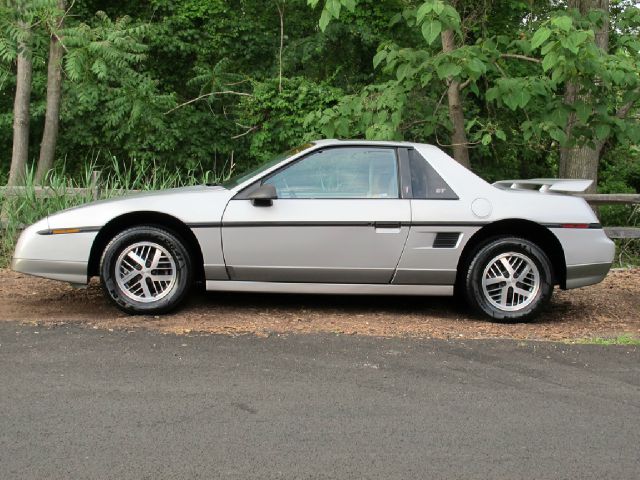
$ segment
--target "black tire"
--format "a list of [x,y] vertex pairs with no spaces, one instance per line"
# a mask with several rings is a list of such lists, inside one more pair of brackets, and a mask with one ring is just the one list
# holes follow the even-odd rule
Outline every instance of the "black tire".
[[[551,263],[543,250],[534,243],[523,238],[508,236],[499,236],[491,238],[479,245],[471,256],[464,275],[464,294],[469,305],[477,312],[496,321],[503,322],[524,322],[534,319],[550,300],[553,292],[553,272]],[[493,276],[496,268],[501,268],[502,261],[497,265],[493,262],[502,255],[507,255],[506,259],[515,261],[528,261],[537,267],[528,269],[530,275],[526,280],[533,284],[537,283],[537,289],[522,281],[521,270],[514,275],[509,273],[506,268],[496,278],[504,277],[508,280],[483,287],[483,277]],[[519,288],[530,291],[531,295],[524,300],[525,296],[517,296],[513,293]],[[516,290],[507,282],[515,282]],[[537,269],[538,281],[534,281]],[[506,297],[501,297],[504,289]],[[489,270],[491,265],[495,265],[494,269]],[[500,306],[504,301],[504,308]]]
[[[185,298],[188,293],[193,282],[193,267],[190,255],[179,236],[172,232],[163,228],[151,225],[133,227],[121,232],[114,237],[106,247],[101,258],[100,267],[100,275],[104,292],[111,301],[121,310],[130,314],[156,314],[165,313],[176,308]],[[141,243],[159,246],[158,250],[162,251],[165,269],[150,270],[151,262],[147,261],[148,265],[143,266],[130,261],[126,256],[122,257],[142,272],[129,283],[123,283],[124,287],[129,287],[129,292],[121,285],[116,277],[116,268],[119,262],[124,262],[119,257],[130,248]],[[144,277],[142,271],[144,267],[150,274],[157,273],[168,273],[172,279],[164,290],[158,293],[158,289],[154,290],[154,283]],[[148,296],[143,293],[137,297],[143,301],[136,300],[132,286],[137,280],[138,290],[142,290],[142,281],[146,283]],[[154,300],[154,293],[161,298]]]

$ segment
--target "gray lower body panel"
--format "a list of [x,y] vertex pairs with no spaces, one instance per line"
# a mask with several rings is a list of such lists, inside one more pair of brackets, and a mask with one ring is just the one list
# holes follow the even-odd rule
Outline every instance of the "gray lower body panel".
[[212,291],[228,291],[274,293],[321,294],[371,295],[404,295],[437,296],[451,296],[453,292],[453,286],[447,285],[405,285],[383,284],[354,284],[332,283],[300,283],[278,282],[230,281],[213,281],[207,280],[206,289]]
[[404,268],[397,270],[393,279],[393,284],[426,285],[453,285],[455,282],[457,271],[448,269],[434,270],[436,269],[416,269]]
[[393,272],[393,268],[347,268],[307,266],[301,267],[245,266],[227,266],[229,274],[233,280],[240,281],[306,283],[322,282],[329,283],[367,283],[388,284]]
[[570,289],[582,287],[595,284],[600,282],[605,278],[611,267],[611,263],[591,263],[593,264],[569,265],[567,267],[566,289]]
[[78,284],[87,284],[88,280],[87,275],[87,262],[62,261],[15,258],[12,261],[11,268],[16,271],[31,275]]

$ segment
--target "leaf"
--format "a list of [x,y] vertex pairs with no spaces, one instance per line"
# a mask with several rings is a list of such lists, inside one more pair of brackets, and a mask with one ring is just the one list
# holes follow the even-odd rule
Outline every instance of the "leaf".
[[[443,11],[444,16],[448,19],[447,24],[448,22],[449,27],[453,29],[459,29],[461,21],[460,16],[456,9],[450,5],[445,5]],[[441,17],[442,19],[442,14]]]
[[401,13],[397,13],[390,19],[389,23],[389,27],[393,26],[401,22],[402,18],[403,18]]
[[382,61],[384,59],[387,57],[387,51],[385,50],[379,50],[381,51],[377,52],[373,59],[373,64],[374,68],[377,68],[378,66]]
[[586,124],[591,114],[591,107],[584,102],[578,101],[574,104],[576,115],[580,122]]
[[482,74],[486,70],[484,65],[482,61],[481,61],[477,58],[472,58],[467,62],[466,66],[468,70],[474,73],[478,74]]
[[487,133],[482,136],[481,141],[482,145],[486,145],[485,146],[490,144],[492,140],[492,138],[490,134]]
[[433,3],[433,10],[437,15],[441,15],[444,10],[445,6],[445,4],[441,1],[443,0],[435,0]]
[[503,141],[506,141],[507,137],[504,131],[499,129],[498,128],[495,132],[495,136],[499,139]]
[[340,13],[341,9],[341,4],[340,0],[327,0],[326,4],[325,5],[325,10],[329,11],[332,17],[337,18],[335,19],[339,18]]
[[564,31],[568,31],[571,29],[572,23],[572,18],[568,16],[564,15],[563,16],[559,16],[552,19],[551,23],[555,26]]
[[527,89],[521,88],[509,92],[502,97],[503,101],[510,109],[514,111],[518,108],[524,108],[530,100],[531,96]]
[[565,73],[564,68],[560,67],[553,70],[552,76],[551,79],[553,83],[557,85],[563,81],[565,77]]
[[609,135],[611,130],[609,125],[607,124],[597,124],[595,128],[595,134],[597,139],[600,140],[605,140]]
[[421,86],[425,86],[432,80],[433,76],[431,72],[427,71],[426,71],[421,74],[420,78],[420,82]]
[[565,133],[562,129],[558,128],[554,128],[549,131],[550,137],[562,144],[566,142],[567,138]]
[[433,7],[431,3],[429,2],[425,2],[418,8],[416,16],[417,23],[421,23],[425,16],[432,11]]
[[579,49],[577,43],[576,44],[577,38],[574,34],[572,34],[562,39],[561,38],[560,42],[562,46],[570,51],[575,54],[577,54]]
[[492,101],[496,100],[499,96],[500,91],[498,87],[492,87],[488,89],[486,93],[486,97],[487,101]]
[[461,67],[452,63],[443,63],[437,66],[437,73],[439,78],[443,79],[454,76],[458,75],[461,71]]
[[533,50],[539,47],[549,38],[551,34],[551,30],[546,27],[542,27],[536,31],[531,40],[531,46]]
[[553,48],[557,46],[558,42],[557,41],[553,41],[546,44],[541,48],[541,54],[543,55],[547,55]]
[[399,82],[400,81],[401,81],[407,77],[407,74],[410,68],[410,64],[406,63],[401,63],[396,71],[396,76]]
[[545,72],[549,70],[554,67],[557,62],[557,55],[555,52],[551,52],[543,58],[542,65],[543,69]]
[[422,34],[425,39],[430,46],[442,31],[442,25],[440,21],[436,20],[426,22],[422,24]]
[[356,0],[342,0],[342,4],[351,12],[355,12],[356,6]]
[[319,24],[321,31],[325,31],[332,18],[331,14],[327,9],[323,10],[319,21]]
[[569,113],[565,108],[555,108],[548,117],[557,127],[563,128],[567,125],[568,121]]

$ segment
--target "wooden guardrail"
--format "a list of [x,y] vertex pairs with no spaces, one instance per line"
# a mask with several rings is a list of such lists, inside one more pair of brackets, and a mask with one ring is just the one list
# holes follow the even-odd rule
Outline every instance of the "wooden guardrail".
[[[91,185],[87,188],[62,187],[58,188],[37,186],[33,187],[22,187],[18,186],[6,187],[0,187],[0,197],[9,197],[24,196],[27,194],[32,194],[39,198],[48,198],[64,196],[78,196],[90,198],[97,200],[101,198],[103,193],[100,182],[100,171],[93,171],[92,176]],[[640,205],[640,194],[576,194],[580,197],[583,198],[590,204],[595,206],[611,204],[616,205]],[[617,239],[625,239],[640,238],[640,228],[630,227],[605,227],[605,231],[610,238]],[[117,191],[111,190],[111,194],[121,195],[139,192],[139,190],[121,190]],[[2,226],[0,223],[0,230]]]
[[[640,194],[578,194],[590,204],[594,206],[607,205],[640,205]],[[616,239],[636,239],[640,238],[640,228],[632,227],[605,227],[604,229],[609,238]]]
[[593,205],[616,204],[626,204],[631,205],[636,204],[640,204],[640,194],[579,194],[578,196],[582,197],[589,203]]

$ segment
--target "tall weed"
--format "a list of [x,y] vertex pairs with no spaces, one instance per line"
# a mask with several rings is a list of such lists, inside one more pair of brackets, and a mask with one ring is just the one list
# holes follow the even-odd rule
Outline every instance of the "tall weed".
[[[39,194],[40,188],[35,182],[35,172],[33,168],[29,168],[26,175],[23,194],[19,196],[5,196],[0,190],[0,268],[9,265],[19,233],[24,227],[58,211],[90,202],[94,200],[93,190],[78,193],[70,189],[76,188],[91,189],[93,173],[96,169],[96,162],[86,163],[83,171],[74,178],[66,173],[64,165],[50,172],[44,184],[48,191],[47,197]],[[221,174],[198,167],[186,170],[171,170],[150,160],[134,161],[126,165],[113,158],[101,169],[100,182],[100,198],[108,198],[128,194],[132,190],[159,190],[193,185],[218,183],[229,177],[232,172],[232,164],[225,165]]]

